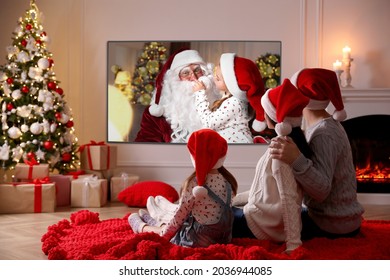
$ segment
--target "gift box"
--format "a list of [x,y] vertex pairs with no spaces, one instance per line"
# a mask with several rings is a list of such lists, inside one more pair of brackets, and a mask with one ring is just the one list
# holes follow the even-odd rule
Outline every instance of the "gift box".
[[15,167],[15,175],[14,173],[15,178],[19,181],[26,181],[36,179],[44,178],[49,176],[49,164],[35,164],[17,163]]
[[80,146],[80,157],[81,169],[86,170],[104,170],[113,169],[116,167],[117,155],[117,147],[104,144],[103,142],[98,143],[92,142],[94,143]]
[[139,176],[125,173],[122,173],[120,177],[115,176],[111,177],[110,184],[110,195],[111,201],[119,201],[118,199],[118,195],[121,191],[130,186],[138,182],[139,180]]
[[56,201],[57,207],[65,206],[69,206],[70,204],[71,181],[71,179],[69,176],[61,175],[57,174],[59,175],[50,175],[49,178],[51,182],[55,183],[56,189]]
[[99,179],[94,176],[91,177],[73,180],[71,182],[71,207],[100,207],[104,206],[107,202],[107,179]]
[[33,183],[21,182],[19,183],[0,184],[0,213],[31,213],[54,212],[56,207],[56,189],[54,183]]

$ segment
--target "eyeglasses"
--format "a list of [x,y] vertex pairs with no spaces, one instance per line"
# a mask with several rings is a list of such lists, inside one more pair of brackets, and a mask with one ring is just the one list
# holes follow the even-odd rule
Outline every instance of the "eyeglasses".
[[183,68],[179,73],[180,78],[190,78],[192,74],[197,78],[198,78],[204,74],[203,71],[199,65],[195,65],[193,66],[191,68],[191,66]]

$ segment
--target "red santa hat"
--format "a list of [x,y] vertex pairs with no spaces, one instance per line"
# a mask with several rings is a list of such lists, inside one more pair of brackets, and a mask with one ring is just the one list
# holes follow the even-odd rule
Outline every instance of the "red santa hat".
[[326,109],[331,101],[335,109],[333,116],[334,120],[342,121],[346,119],[347,115],[345,110],[337,77],[334,71],[318,68],[306,68],[295,73],[291,78],[291,82],[305,95],[310,98],[310,101],[306,108],[316,110]]
[[261,98],[264,93],[264,84],[259,70],[254,62],[248,59],[242,57],[238,57],[235,53],[223,53],[220,58],[220,65],[223,78],[229,92],[234,96],[239,99],[248,101],[255,112],[256,116],[251,128],[258,132],[263,131],[266,127],[264,116],[264,112],[260,102]]
[[204,198],[207,194],[207,189],[203,187],[205,184],[207,175],[211,170],[220,168],[223,164],[226,157],[228,146],[227,141],[215,131],[211,129],[202,129],[192,133],[187,143],[187,147],[190,153],[195,168],[197,183],[198,184],[193,190],[193,195],[198,199]]
[[304,95],[286,78],[281,85],[272,89],[268,89],[261,99],[261,103],[267,115],[276,123],[275,130],[278,135],[286,136],[290,134],[292,130],[292,127],[300,127],[302,120],[302,111],[309,102],[309,98]]
[[156,79],[156,89],[154,101],[149,108],[150,114],[156,117],[159,117],[163,115],[163,108],[159,104],[160,99],[162,90],[163,83],[165,75],[168,70],[175,70],[180,69],[188,65],[193,64],[205,64],[202,58],[196,50],[180,49],[169,57]]

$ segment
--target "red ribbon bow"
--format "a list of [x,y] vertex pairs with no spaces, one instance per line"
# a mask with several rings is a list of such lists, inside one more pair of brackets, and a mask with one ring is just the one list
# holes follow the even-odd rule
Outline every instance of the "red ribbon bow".
[[84,170],[80,170],[78,171],[73,171],[69,172],[66,174],[64,175],[72,175],[74,179],[77,179],[80,175],[84,175],[85,173],[85,171]]
[[32,156],[29,160],[25,159],[24,158],[24,163],[28,165],[29,165],[28,179],[32,179],[33,167],[35,165],[39,165],[39,162],[33,157]]
[[79,147],[79,151],[80,153],[86,148],[84,147],[91,146],[95,146],[100,145],[98,146],[106,145],[104,141],[98,142],[91,140],[90,143],[82,145]]

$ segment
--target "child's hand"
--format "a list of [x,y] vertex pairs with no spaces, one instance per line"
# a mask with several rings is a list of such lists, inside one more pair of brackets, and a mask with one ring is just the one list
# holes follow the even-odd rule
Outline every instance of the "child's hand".
[[203,82],[202,82],[198,80],[196,80],[195,82],[194,80],[193,91],[194,92],[196,92],[200,90],[205,90],[206,88]]

